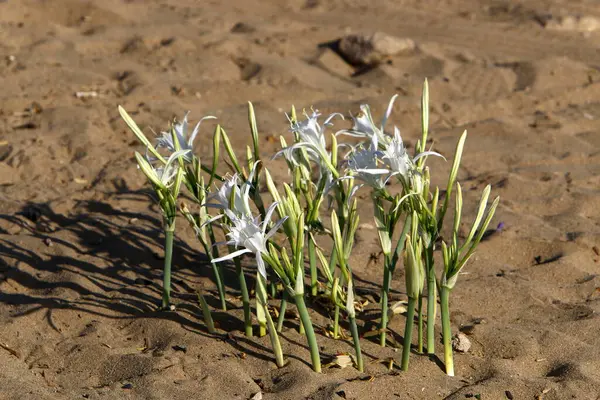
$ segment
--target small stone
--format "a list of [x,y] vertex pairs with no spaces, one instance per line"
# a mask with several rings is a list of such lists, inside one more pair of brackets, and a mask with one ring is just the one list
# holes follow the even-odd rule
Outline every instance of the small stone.
[[376,32],[371,38],[371,42],[375,51],[380,53],[385,56],[394,56],[399,54],[412,52],[416,47],[414,40],[407,38],[401,38],[393,36],[380,32]]
[[375,230],[376,228],[373,224],[367,223],[361,223],[363,224],[359,224],[358,229],[361,230]]
[[473,324],[467,324],[460,327],[460,331],[465,334],[467,335],[471,335],[473,334],[475,329],[475,325]]
[[413,52],[416,48],[416,44],[411,38],[401,38],[393,36],[381,32],[377,32],[371,35],[360,34],[356,35],[348,35],[342,38],[339,43],[339,51],[350,63],[358,65],[370,65],[377,64],[389,57]]
[[452,345],[454,350],[459,352],[466,353],[470,350],[471,346],[471,342],[469,338],[464,333],[460,332],[454,336],[452,340]]
[[331,48],[326,48],[322,53],[318,59],[318,64],[331,73],[339,76],[347,78],[354,74],[354,68],[347,63],[335,52]]
[[262,66],[258,63],[252,61],[246,58],[242,57],[235,60],[235,61],[238,66],[240,70],[240,78],[244,81],[248,81],[257,76],[262,70]]
[[184,353],[188,352],[187,351],[187,346],[185,345],[175,345],[171,348],[176,351],[180,351]]
[[[15,169],[9,165],[3,162],[2,161],[4,157],[3,154],[2,147],[0,147],[0,185],[4,185],[8,186],[14,184],[16,174],[15,173]],[[8,153],[13,150],[11,146],[5,148],[8,149]]]
[[52,247],[53,245],[53,243],[51,239],[50,238],[46,238],[43,240],[45,245],[48,247]]
[[133,388],[133,384],[129,383],[124,383],[126,384],[122,385],[122,389],[131,389]]
[[600,21],[598,18],[591,16],[575,16],[569,15],[555,19],[551,19],[546,23],[545,28],[555,30],[564,31],[589,32],[594,32],[600,28]]
[[244,22],[237,22],[230,30],[231,33],[238,33],[242,34],[243,33],[251,33],[255,31],[256,29],[252,26]]

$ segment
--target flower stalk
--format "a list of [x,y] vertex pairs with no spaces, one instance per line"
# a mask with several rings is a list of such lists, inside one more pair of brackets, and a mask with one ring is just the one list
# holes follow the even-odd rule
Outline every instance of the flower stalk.
[[285,365],[284,358],[276,327],[270,314],[268,309],[268,305],[266,293],[265,280],[258,272],[257,277],[257,294],[258,306],[261,307],[265,316],[265,322],[268,326],[268,330],[272,347],[275,357],[277,366],[281,368]]
[[417,213],[413,211],[411,225],[411,233],[406,236],[405,269],[406,267],[406,283],[408,299],[407,314],[404,336],[404,340],[401,369],[404,371],[408,370],[412,341],[412,336],[414,323],[415,311],[418,300],[422,293],[425,275],[423,264],[421,259],[422,241],[418,234]]
[[454,221],[451,241],[449,246],[442,240],[442,253],[444,265],[444,270],[438,284],[440,288],[440,293],[442,328],[442,333],[444,348],[444,358],[446,373],[450,376],[454,376],[454,367],[451,341],[452,337],[450,318],[449,302],[450,294],[456,283],[460,272],[466,263],[474,253],[493,217],[499,201],[499,197],[495,198],[486,213],[487,205],[491,189],[489,185],[483,190],[478,211],[469,233],[463,244],[459,246],[458,239],[462,209],[462,187],[457,183]]
[[199,292],[197,292],[197,296],[199,305],[201,306],[203,318],[207,327],[208,332],[212,334],[216,332],[211,312],[209,307],[203,295]]
[[171,270],[172,258],[173,242],[174,234],[173,227],[169,227],[169,229],[165,229],[165,255],[164,259],[163,280],[163,289],[162,304],[162,308],[167,310],[171,303],[170,299],[171,289]]
[[442,287],[440,290],[441,314],[442,326],[442,338],[444,349],[444,363],[447,376],[454,376],[454,364],[453,360],[452,337],[449,306],[450,289],[446,287]]
[[319,374],[321,371],[321,364],[319,348],[313,326],[304,300],[304,293],[300,293],[296,292],[295,299],[295,303],[298,310],[301,322],[304,327],[307,340],[310,351],[313,370]]

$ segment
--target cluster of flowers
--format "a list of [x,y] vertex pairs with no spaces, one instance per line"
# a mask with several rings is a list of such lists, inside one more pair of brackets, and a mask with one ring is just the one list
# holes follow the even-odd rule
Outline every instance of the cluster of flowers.
[[[444,157],[426,148],[429,119],[428,87],[425,81],[422,98],[422,135],[416,146],[415,156],[410,156],[396,127],[391,135],[384,130],[396,97],[392,98],[380,124],[375,123],[368,106],[363,104],[350,129],[327,133],[338,113],[330,115],[321,125],[317,110],[299,119],[294,108],[288,116],[294,144],[288,145],[284,137],[280,137],[282,148],[273,158],[284,157],[289,170],[290,182],[277,186],[262,162],[259,149],[259,136],[253,107],[249,102],[249,120],[253,146],[248,146],[243,168],[224,129],[218,125],[212,137],[213,153],[210,165],[203,164],[192,150],[194,140],[205,117],[190,131],[187,115],[160,136],[155,147],[124,110],[119,108],[121,116],[146,148],[145,156],[136,152],[137,162],[151,184],[163,214],[165,237],[165,258],[162,308],[170,308],[171,257],[176,216],[179,210],[193,227],[206,254],[210,256],[223,311],[227,307],[221,269],[222,261],[234,260],[244,306],[246,335],[253,335],[251,303],[240,255],[253,254],[256,266],[256,317],[261,335],[269,334],[278,367],[285,365],[279,339],[288,301],[296,305],[300,318],[300,329],[307,337],[314,371],[321,371],[321,362],[317,340],[305,301],[306,297],[323,296],[329,300],[333,311],[333,337],[340,337],[339,318],[341,310],[347,315],[355,349],[355,365],[362,372],[363,366],[357,323],[351,257],[358,220],[356,191],[369,189],[384,262],[382,267],[381,316],[378,332],[381,346],[385,346],[388,329],[388,301],[392,275],[398,263],[404,261],[408,302],[401,369],[408,368],[415,318],[417,312],[417,351],[435,353],[436,304],[439,296],[446,371],[450,375],[454,375],[449,310],[449,296],[461,271],[483,237],[498,205],[497,197],[488,208],[490,186],[484,189],[477,214],[464,241],[459,241],[462,206],[462,188],[456,180],[467,132],[463,132],[458,142],[444,197],[439,188],[431,188],[429,167],[425,164],[429,156]],[[277,280],[284,287],[276,323],[268,309],[269,287],[273,298],[277,295]],[[455,202],[452,228],[447,241],[440,235],[453,193]],[[177,201],[183,183],[195,203],[193,212],[185,205],[178,207]],[[232,175],[219,175],[218,170],[221,146],[225,148]],[[208,330],[214,329],[210,311],[203,298],[199,295]],[[358,145],[337,142],[343,134],[363,139]],[[332,250],[327,256],[320,245],[324,238],[331,238]],[[435,268],[434,252],[441,249],[443,267]],[[228,239],[217,243],[215,231],[220,226]],[[218,245],[228,245],[228,254],[219,254]],[[307,280],[304,266],[307,257],[310,269]],[[265,207],[267,196],[271,204]]]

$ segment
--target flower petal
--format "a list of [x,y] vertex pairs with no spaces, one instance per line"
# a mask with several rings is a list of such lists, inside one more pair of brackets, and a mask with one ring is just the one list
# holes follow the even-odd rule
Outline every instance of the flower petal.
[[247,249],[242,249],[233,252],[225,256],[214,259],[211,260],[211,263],[215,263],[223,261],[232,259],[236,257],[246,253],[250,253],[251,251]]
[[273,202],[269,207],[266,212],[263,221],[263,227],[262,231],[264,235],[267,226],[271,218],[274,211],[278,204],[278,202]]
[[220,219],[224,217],[224,214],[219,214],[221,215],[218,215],[209,219],[203,223],[200,227],[201,228],[205,227],[207,225],[211,224],[211,223]]
[[395,94],[391,99],[388,105],[388,107],[384,116],[381,123],[381,132],[383,133],[385,125],[393,109],[393,106],[395,101],[399,94]]
[[366,168],[362,168],[360,169],[354,169],[353,171],[361,173],[377,175],[382,174],[386,174],[390,172],[388,169],[384,169],[370,168],[372,169]]
[[329,125],[331,120],[335,117],[338,116],[342,118],[343,121],[344,119],[344,118],[343,114],[339,113],[332,113],[325,121],[323,124],[325,126]]
[[277,231],[281,226],[288,218],[288,216],[286,216],[284,217],[275,223],[275,224],[271,229],[265,236],[265,241],[271,238]]
[[191,147],[192,147],[194,141],[199,131],[200,126],[202,122],[206,119],[216,119],[216,117],[214,116],[205,116],[197,123],[193,131],[188,140],[188,146]]
[[438,156],[446,160],[446,158],[442,155],[439,153],[432,151],[426,151],[419,154],[413,158],[413,162],[415,162],[419,159],[426,156],[433,155]]
[[256,258],[258,270],[259,274],[266,279],[267,279],[267,276],[265,264],[260,252],[256,254]]

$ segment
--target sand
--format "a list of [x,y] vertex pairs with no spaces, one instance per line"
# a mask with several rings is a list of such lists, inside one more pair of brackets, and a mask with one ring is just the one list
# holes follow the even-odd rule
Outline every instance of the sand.
[[[0,340],[0,399],[339,399],[600,399],[600,96],[599,7],[593,0],[501,1],[467,0],[311,0],[261,1],[24,0],[0,2]],[[394,93],[400,94],[391,120],[413,146],[420,135],[419,98],[423,78],[429,78],[431,94],[431,132],[434,148],[451,158],[455,142],[465,128],[469,132],[460,179],[465,190],[465,219],[473,218],[478,194],[488,182],[501,200],[493,225],[504,222],[504,229],[483,242],[454,289],[451,306],[453,329],[467,332],[473,345],[468,353],[455,355],[456,378],[446,377],[438,361],[414,354],[409,372],[389,371],[385,360],[399,360],[400,352],[364,338],[365,375],[351,368],[326,368],[321,375],[311,372],[307,347],[292,317],[281,336],[288,366],[276,369],[267,338],[243,337],[241,305],[231,266],[227,268],[229,312],[220,312],[210,269],[184,219],[178,219],[174,279],[176,312],[156,312],[160,296],[162,244],[159,215],[132,154],[141,148],[118,115],[117,105],[124,105],[148,135],[166,128],[167,121],[189,110],[191,122],[207,115],[216,115],[240,152],[250,140],[246,117],[246,101],[255,103],[264,155],[275,153],[279,134],[288,135],[283,112],[292,106],[356,114],[359,104],[367,102],[379,116]],[[370,302],[358,319],[362,335],[377,325],[377,293],[381,283],[381,259],[368,261],[378,249],[370,208],[365,206],[353,259],[359,297]],[[414,43],[414,48],[377,59],[379,65],[350,65],[335,52],[335,41],[349,34],[371,34],[377,31]],[[324,358],[353,350],[349,341],[328,339],[322,332],[330,321],[327,313],[312,309]],[[204,290],[220,329],[216,335],[207,334],[194,291]],[[210,161],[210,139],[215,123],[207,121],[195,146],[198,154]],[[435,184],[444,185],[449,164],[439,159],[431,160]],[[405,300],[402,268],[393,280],[393,300]],[[395,317],[390,328],[401,334],[405,316]],[[278,161],[271,164],[277,180],[287,179]],[[349,127],[348,121],[336,121],[336,128]]]

